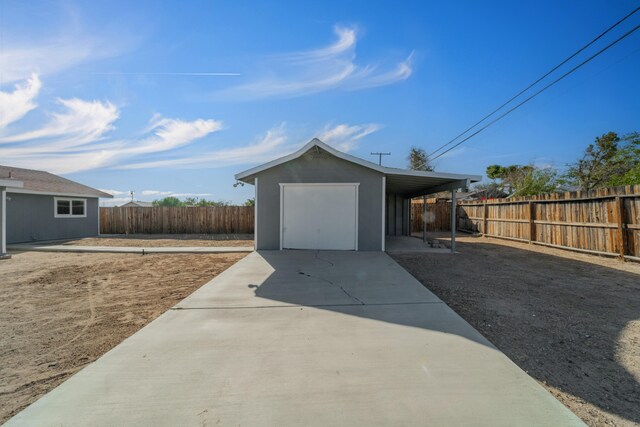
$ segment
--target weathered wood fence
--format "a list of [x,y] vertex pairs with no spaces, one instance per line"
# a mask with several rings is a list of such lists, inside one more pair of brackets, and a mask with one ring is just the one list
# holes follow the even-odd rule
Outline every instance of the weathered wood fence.
[[[451,203],[443,200],[431,199],[427,199],[426,208],[426,232],[446,231],[450,231],[451,227],[451,221],[450,217],[451,209]],[[411,205],[411,232],[422,232],[424,224],[423,220],[425,213],[424,205],[422,199],[413,199]]]
[[508,239],[546,246],[563,248],[601,255],[615,255],[621,258],[640,260],[640,185],[595,190],[587,192],[574,192],[550,194],[525,198],[499,199],[486,202],[459,202],[458,207],[458,229],[481,234],[487,236]]
[[226,206],[222,207],[100,207],[100,234],[219,234],[254,233],[254,208],[250,206]]

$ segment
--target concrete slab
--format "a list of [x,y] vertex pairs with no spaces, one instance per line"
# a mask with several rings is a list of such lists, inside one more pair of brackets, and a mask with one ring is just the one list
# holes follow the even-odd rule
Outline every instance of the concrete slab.
[[152,247],[145,248],[139,247],[94,246],[56,245],[20,244],[8,245],[8,250],[22,251],[59,252],[86,253],[94,252],[99,253],[135,253],[139,254],[146,253],[163,253],[167,254],[180,253],[244,253],[253,252],[254,248],[250,247],[237,246],[227,247]]
[[176,305],[180,308],[234,307],[280,306],[287,305],[324,306],[331,305],[442,302],[436,296],[426,289],[392,259],[382,252],[300,251],[262,251],[247,256],[242,262],[243,268],[231,268],[221,274],[215,286],[204,286]]
[[316,425],[416,425],[445,426],[584,425],[576,417],[435,296],[383,253],[285,252],[252,253],[212,281],[9,421],[8,426],[29,425],[255,425],[259,426]]

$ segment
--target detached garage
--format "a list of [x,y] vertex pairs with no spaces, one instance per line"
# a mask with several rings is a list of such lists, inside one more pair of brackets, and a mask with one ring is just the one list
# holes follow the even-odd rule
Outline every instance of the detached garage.
[[479,176],[405,170],[380,166],[337,150],[315,138],[296,152],[236,175],[236,180],[255,185],[255,246],[259,250],[298,249],[384,251],[386,235],[408,235],[410,231],[410,198],[447,190],[454,192],[480,180]]

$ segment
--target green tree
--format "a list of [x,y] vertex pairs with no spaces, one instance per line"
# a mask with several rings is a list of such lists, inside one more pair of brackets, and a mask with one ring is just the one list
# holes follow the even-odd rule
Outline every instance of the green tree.
[[615,132],[609,132],[596,138],[593,144],[588,145],[582,157],[573,164],[568,165],[568,169],[563,178],[569,183],[579,187],[583,190],[590,190],[607,186],[640,184],[640,135],[636,132],[621,137]]
[[634,132],[622,137],[622,143],[616,155],[615,161],[621,165],[621,172],[617,175],[612,175],[607,182],[607,186],[632,185],[640,185],[640,134]]
[[168,207],[183,206],[183,202],[181,201],[176,197],[170,196],[171,197],[166,197],[162,199],[156,200],[153,201],[153,204],[157,206]]
[[527,196],[553,192],[558,188],[558,180],[556,168],[548,167],[543,168],[532,165],[512,165],[508,166],[494,165],[487,167],[486,175],[493,180],[491,190],[495,193],[501,193],[511,196]]
[[250,198],[245,201],[244,206],[255,206],[255,198]]
[[413,146],[410,150],[408,157],[407,157],[409,169],[423,171],[433,171],[434,169],[433,165],[430,164],[430,160],[425,150],[421,148]]
[[229,206],[231,203],[228,201],[224,201],[222,200],[216,201],[204,199],[200,199],[193,197],[187,197],[182,201],[176,197],[170,196],[162,199],[153,201],[153,205],[168,207],[200,206]]
[[526,166],[518,173],[516,178],[512,181],[513,189],[512,196],[529,196],[552,192],[556,191],[558,187],[557,172],[555,168],[549,167],[542,168],[529,165],[531,166]]
[[182,203],[182,206],[197,206],[198,204],[199,203],[197,198],[193,197],[186,197]]
[[505,168],[503,166],[497,165],[491,165],[486,168],[486,173],[487,177],[494,180],[502,178],[505,172]]
[[473,189],[479,193],[478,196],[479,197],[490,199],[497,198],[504,198],[508,196],[508,195],[497,182],[493,181],[495,182],[491,182],[484,184],[476,184]]
[[229,206],[231,203],[229,201],[225,201],[221,200],[217,201],[203,199],[199,199],[201,200],[197,203],[197,206],[207,206],[214,207]]

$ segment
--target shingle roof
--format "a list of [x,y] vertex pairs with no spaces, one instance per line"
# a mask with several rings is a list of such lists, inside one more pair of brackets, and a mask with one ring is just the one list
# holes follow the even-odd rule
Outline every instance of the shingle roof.
[[[112,198],[112,195],[56,175],[43,171],[4,166],[0,166],[0,178],[13,178],[24,182],[23,189],[13,190],[13,192],[25,190],[28,192],[35,192],[48,193],[56,195],[86,196],[93,197]],[[11,187],[6,190],[12,192]]]

